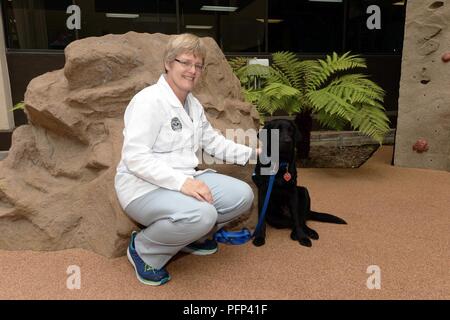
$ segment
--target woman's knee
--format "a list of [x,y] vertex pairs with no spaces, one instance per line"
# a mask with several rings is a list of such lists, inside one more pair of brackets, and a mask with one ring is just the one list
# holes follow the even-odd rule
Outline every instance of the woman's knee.
[[196,210],[196,219],[193,221],[197,226],[200,229],[208,231],[217,223],[217,218],[218,214],[216,208],[212,205],[206,202],[200,202],[197,207]]
[[250,208],[253,203],[254,198],[254,194],[252,189],[247,183],[243,182],[242,183],[240,190],[240,193],[242,197],[243,205],[243,206],[245,209],[246,210],[250,209]]

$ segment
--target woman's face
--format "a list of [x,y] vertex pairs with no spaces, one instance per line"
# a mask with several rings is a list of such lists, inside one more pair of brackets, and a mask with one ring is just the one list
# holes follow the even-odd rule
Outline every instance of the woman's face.
[[202,72],[203,68],[203,59],[199,57],[195,56],[191,53],[184,53],[179,55],[178,55],[174,61],[165,64],[167,72],[166,80],[172,88],[176,94],[186,95],[191,92],[198,81]]

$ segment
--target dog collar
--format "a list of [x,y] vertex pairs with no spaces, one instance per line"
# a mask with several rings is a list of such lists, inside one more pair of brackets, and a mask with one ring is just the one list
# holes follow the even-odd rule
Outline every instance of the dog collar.
[[273,168],[271,171],[273,175],[277,174],[278,173],[280,169],[286,169],[286,172],[288,172],[289,163],[285,162],[281,162],[279,165],[276,161],[275,163],[274,161]]
[[[288,181],[289,181],[291,176],[288,171],[289,165],[290,164],[286,162],[282,162],[278,165],[277,161],[276,163],[275,161],[273,164],[273,167],[270,172],[272,173],[269,175],[275,175],[278,173],[279,169],[286,169],[286,171],[285,175],[288,174],[289,176],[289,180],[286,180],[286,177],[285,180]],[[255,170],[252,174],[252,176],[254,176],[256,175]],[[256,171],[256,168],[255,169]]]

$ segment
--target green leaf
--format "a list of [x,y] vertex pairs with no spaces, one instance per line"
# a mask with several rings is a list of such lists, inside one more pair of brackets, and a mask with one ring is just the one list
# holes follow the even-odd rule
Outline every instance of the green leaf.
[[12,111],[19,110],[19,109],[23,110],[25,109],[25,105],[26,105],[23,101],[21,102],[20,102],[14,105],[12,109],[9,110]]

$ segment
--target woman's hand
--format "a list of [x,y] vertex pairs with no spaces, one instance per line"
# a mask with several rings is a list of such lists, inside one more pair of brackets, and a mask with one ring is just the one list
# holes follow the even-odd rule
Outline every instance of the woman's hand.
[[192,178],[187,178],[180,190],[183,194],[194,197],[200,201],[205,201],[212,204],[213,202],[212,194],[211,193],[208,186],[202,181],[200,180],[196,180]]

